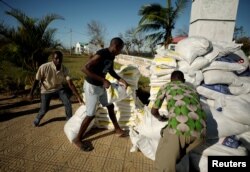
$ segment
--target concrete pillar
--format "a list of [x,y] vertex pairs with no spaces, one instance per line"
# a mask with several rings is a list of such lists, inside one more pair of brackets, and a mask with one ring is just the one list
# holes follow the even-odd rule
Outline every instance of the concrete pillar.
[[237,11],[239,0],[193,0],[192,5],[190,24],[189,32],[189,36],[202,36],[208,38],[209,40],[216,41],[223,41],[230,42],[233,40],[233,36]]

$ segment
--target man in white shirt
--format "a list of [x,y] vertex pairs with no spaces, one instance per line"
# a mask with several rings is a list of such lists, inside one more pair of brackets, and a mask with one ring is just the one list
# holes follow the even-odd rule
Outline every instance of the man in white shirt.
[[77,98],[80,104],[84,102],[83,101],[82,99],[79,95],[69,75],[68,69],[62,64],[63,56],[63,54],[59,51],[55,51],[53,54],[52,61],[44,64],[40,66],[36,74],[36,77],[30,93],[28,97],[31,101],[33,98],[33,94],[36,87],[37,87],[40,81],[41,87],[41,105],[40,110],[38,114],[33,123],[33,126],[37,127],[43,117],[49,109],[49,105],[52,98],[56,95],[58,95],[65,107],[66,116],[67,120],[72,116],[72,108],[71,103],[65,89],[64,90],[63,84],[66,79],[67,82],[69,87]]

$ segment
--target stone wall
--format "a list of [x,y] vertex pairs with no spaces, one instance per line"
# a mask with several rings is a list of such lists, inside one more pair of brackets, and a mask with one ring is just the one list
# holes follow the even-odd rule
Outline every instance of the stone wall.
[[121,54],[117,56],[116,57],[115,62],[116,62],[123,65],[132,65],[138,68],[141,73],[141,75],[148,77],[150,76],[150,73],[149,68],[152,62],[152,60],[140,57],[133,56]]

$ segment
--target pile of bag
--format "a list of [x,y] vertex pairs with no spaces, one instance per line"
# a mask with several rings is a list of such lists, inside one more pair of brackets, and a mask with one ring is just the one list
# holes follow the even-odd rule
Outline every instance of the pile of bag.
[[[128,66],[122,66],[120,70],[117,73],[120,77],[124,79],[129,85],[128,89],[127,87],[128,96],[125,97],[118,101],[114,101],[115,110],[118,123],[122,128],[128,129],[130,125],[134,122],[134,114],[137,108],[142,106],[140,101],[136,96],[136,91],[138,88],[138,82],[140,77],[140,73],[137,67],[135,67],[130,65]],[[95,126],[99,128],[102,128],[113,129],[114,127],[109,117],[107,109],[103,107],[98,107],[95,120]],[[116,82],[116,79],[109,75],[105,77],[111,82]],[[106,92],[109,93],[111,92]],[[110,95],[112,94],[107,94]]]
[[164,122],[161,122],[152,115],[150,111],[150,107],[144,106],[144,108],[137,111],[136,115],[138,120],[137,119],[132,127],[131,125],[130,132],[130,138],[133,145],[130,151],[133,152],[140,150],[145,156],[153,160],[155,159],[155,154],[158,144],[159,140],[161,136],[159,131],[168,123]]
[[[198,171],[207,171],[207,156],[212,155],[247,155],[250,148],[250,79],[249,60],[241,49],[241,44],[221,42],[213,42],[203,37],[190,37],[178,42],[175,52],[162,47],[158,49],[151,67],[150,86],[151,84],[149,109],[152,107],[157,93],[161,86],[170,81],[170,76],[173,70],[179,70],[183,72],[187,83],[193,85],[201,96],[203,107],[207,115],[207,139],[206,144],[198,148],[189,154],[192,163]],[[137,142],[137,147],[140,148],[146,144],[150,145],[153,138],[145,138],[143,143]],[[149,152],[147,157],[154,159],[155,151],[153,147]],[[145,135],[138,133],[138,129],[133,133],[137,133],[138,138],[142,137]],[[166,109],[161,108],[160,112],[167,115]],[[228,140],[234,143],[229,145]],[[154,131],[155,134],[161,131]],[[161,106],[164,107],[166,102]],[[149,126],[153,128],[157,126]],[[144,131],[139,132],[144,133]]]
[[[136,67],[132,66],[122,66],[121,69],[117,73],[120,77],[124,79],[129,85],[126,90],[122,83],[116,82],[118,81],[108,74],[106,77],[111,83],[111,86],[107,89],[108,103],[114,103],[115,107],[116,116],[119,124],[122,128],[129,128],[130,124],[136,119],[133,117],[136,109],[143,106],[142,104],[136,96],[135,92],[138,87],[138,82],[140,75],[139,71]],[[67,121],[64,127],[64,131],[67,137],[71,143],[78,133],[82,122],[86,116],[86,105],[81,105],[77,110],[73,116]],[[88,128],[86,132],[90,130],[92,127],[112,129],[114,128],[110,118],[109,117],[107,109],[98,105],[95,116]],[[84,92],[83,95],[84,98]]]

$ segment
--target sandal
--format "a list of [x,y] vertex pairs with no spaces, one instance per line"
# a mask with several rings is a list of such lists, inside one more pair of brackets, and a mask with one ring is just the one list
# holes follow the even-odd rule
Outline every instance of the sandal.
[[88,152],[93,150],[94,148],[91,143],[92,142],[88,142],[87,141],[83,142],[83,143],[80,148],[82,151]]

